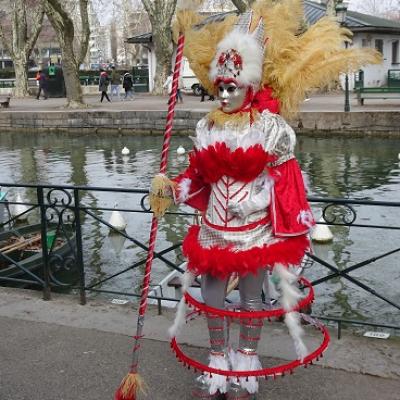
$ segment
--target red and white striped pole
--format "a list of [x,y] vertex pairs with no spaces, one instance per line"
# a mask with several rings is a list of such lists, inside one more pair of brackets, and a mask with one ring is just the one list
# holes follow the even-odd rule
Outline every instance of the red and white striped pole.
[[[142,284],[136,334],[134,337],[134,342],[132,358],[132,362],[129,372],[123,380],[115,395],[115,400],[137,400],[137,391],[142,388],[142,382],[138,372],[138,366],[140,342],[143,336],[144,319],[147,307],[152,264],[153,260],[158,227],[158,218],[153,215],[152,219],[149,242],[149,247],[145,267],[145,271]],[[177,98],[178,84],[183,55],[184,41],[184,35],[180,34],[178,39],[173,78],[172,89],[170,97],[162,150],[160,165],[160,174],[165,174],[167,170],[168,159],[168,155],[172,133],[173,121]]]

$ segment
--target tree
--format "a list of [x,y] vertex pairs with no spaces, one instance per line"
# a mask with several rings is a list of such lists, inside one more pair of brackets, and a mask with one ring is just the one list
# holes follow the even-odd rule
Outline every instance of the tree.
[[248,9],[249,9],[252,4],[256,0],[231,0],[240,13],[242,13]]
[[390,17],[391,15],[395,15],[399,12],[400,4],[400,0],[354,0],[351,4],[352,9],[356,9],[361,12],[372,15],[384,17]]
[[339,1],[335,0],[327,0],[326,3],[326,15],[329,16],[335,16],[336,14],[336,3]]
[[111,56],[113,63],[118,63],[118,36],[116,26],[115,18],[114,17],[110,25],[110,40]]
[[149,17],[152,28],[152,34],[157,60],[155,84],[153,92],[155,94],[162,94],[163,89],[162,86],[167,77],[171,67],[171,59],[173,51],[172,42],[172,30],[171,32],[172,19],[175,11],[177,0],[142,0],[143,5]]
[[79,16],[77,25],[79,25],[80,38],[77,42],[76,30],[72,16],[72,10],[67,8],[69,3],[65,2],[62,3],[58,0],[44,0],[46,13],[52,25],[56,32],[62,55],[62,66],[67,95],[67,107],[72,108],[80,108],[84,106],[81,86],[79,78],[79,67],[83,62],[87,54],[90,34],[89,20],[88,15],[88,0],[79,0],[77,13]]
[[[43,1],[14,0],[10,5],[11,15],[11,24],[8,35],[6,31],[7,18],[3,15],[1,16],[0,29],[0,40],[13,61],[15,74],[15,90],[14,95],[17,97],[26,97],[28,94],[28,61],[42,26],[44,14]],[[28,10],[29,19],[27,16],[27,8]]]

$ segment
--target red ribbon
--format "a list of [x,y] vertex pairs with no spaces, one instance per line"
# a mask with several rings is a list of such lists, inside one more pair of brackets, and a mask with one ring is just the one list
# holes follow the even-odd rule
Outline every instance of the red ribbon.
[[264,88],[259,90],[254,96],[252,103],[252,108],[257,109],[261,114],[265,110],[269,110],[270,112],[275,114],[279,114],[280,110],[280,101],[272,96],[273,89],[268,86],[264,86]]

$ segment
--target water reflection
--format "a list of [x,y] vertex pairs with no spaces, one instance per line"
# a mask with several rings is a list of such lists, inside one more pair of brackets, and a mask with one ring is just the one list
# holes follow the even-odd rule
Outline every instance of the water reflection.
[[370,138],[360,139],[326,138],[298,138],[297,158],[310,179],[311,188],[315,194],[337,197],[352,197],[362,190],[379,188],[385,185],[399,182],[398,160],[399,140],[392,140],[388,139],[382,140]]
[[[162,138],[149,136],[136,137],[87,135],[80,137],[72,137],[61,135],[19,135],[3,133],[0,138],[0,180],[5,182],[28,183],[47,183],[148,189],[151,179],[158,170]],[[309,184],[309,195],[344,197],[392,201],[400,199],[400,170],[398,158],[400,140],[380,139],[307,138],[302,136],[298,141],[296,154]],[[130,266],[147,255],[144,250],[119,236],[109,236],[109,229],[90,216],[83,216],[84,256],[87,283],[92,283]],[[335,316],[363,319],[372,319],[388,323],[400,323],[399,313],[341,278],[337,278],[316,287],[318,299],[316,311]],[[332,245],[314,246],[315,254],[342,270],[355,263],[389,250],[399,242],[399,233],[342,227],[331,228],[335,236]],[[353,276],[395,300],[400,298],[400,288],[395,284],[396,278],[400,278],[400,272],[397,267],[395,255],[353,272]],[[182,239],[192,221],[191,217],[167,216],[160,225],[156,250],[161,250]],[[95,192],[81,193],[83,203],[89,207],[113,207],[115,201],[125,208],[139,208],[141,196],[130,194]],[[395,209],[367,208],[356,208],[358,222],[400,225],[400,217]],[[124,213],[127,224],[127,234],[144,243],[148,240],[149,227],[151,219],[149,215]],[[172,139],[169,163],[169,174],[174,177],[187,165],[187,155],[178,156],[176,150],[180,144],[187,149],[191,149],[191,141],[187,138],[176,137]],[[142,266],[100,286],[105,289],[126,290],[139,289]],[[168,268],[156,259],[153,269],[152,279],[155,284],[168,272]],[[306,274],[313,279],[328,273],[326,269],[314,265]],[[33,190],[26,190],[24,200],[34,201],[37,193]],[[99,211],[94,214],[108,221],[112,211]],[[314,204],[313,208],[317,219],[322,215],[322,205]],[[181,256],[178,250],[166,257],[175,262]],[[126,145],[130,150],[130,154],[124,157],[120,152]],[[11,199],[16,194],[10,193]]]

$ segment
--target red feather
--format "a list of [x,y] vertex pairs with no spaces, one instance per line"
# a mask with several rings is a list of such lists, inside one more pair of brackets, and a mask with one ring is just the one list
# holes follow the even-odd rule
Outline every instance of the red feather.
[[183,253],[188,259],[188,268],[196,274],[203,274],[208,273],[218,278],[224,279],[232,273],[237,271],[241,276],[251,273],[256,273],[259,268],[268,268],[272,270],[275,264],[279,263],[285,266],[292,265],[299,265],[305,253],[309,248],[309,241],[306,235],[290,237],[269,246],[256,247],[243,251],[237,251],[233,248],[228,247],[224,248],[219,248],[215,246],[210,248],[204,248],[199,244],[198,236],[200,228],[197,224],[189,228],[188,234],[184,240],[183,245]]
[[255,179],[265,168],[268,162],[274,161],[276,157],[267,153],[260,144],[253,145],[245,150],[243,148],[239,148],[233,151],[223,142],[218,142],[209,146],[205,149],[197,150],[191,155],[190,164],[195,167],[206,183],[210,183],[217,182],[222,176],[226,175],[243,182],[249,182]]

